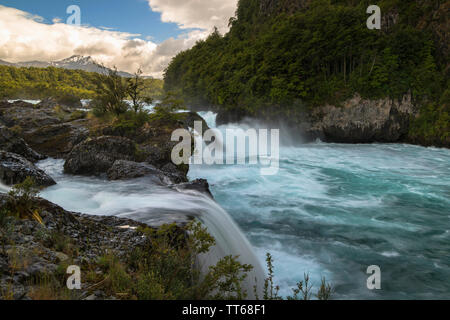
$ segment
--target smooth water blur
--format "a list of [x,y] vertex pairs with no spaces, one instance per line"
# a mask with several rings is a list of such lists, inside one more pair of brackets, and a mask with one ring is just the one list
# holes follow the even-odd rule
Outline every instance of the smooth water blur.
[[[203,177],[209,180],[216,201],[231,215],[257,250],[260,260],[264,262],[266,251],[274,255],[276,280],[282,286],[281,294],[288,295],[297,281],[302,279],[305,272],[309,273],[315,285],[319,284],[321,277],[325,276],[335,289],[334,299],[397,299],[412,298],[435,299],[450,298],[450,150],[399,144],[382,144],[360,145],[329,144],[318,142],[294,147],[282,147],[280,151],[280,172],[274,176],[260,176],[258,167],[240,166],[192,166],[189,174],[191,178]],[[369,265],[380,265],[382,290],[368,291],[366,284],[368,276],[365,271]]]
[[[238,256],[242,263],[254,265],[254,269],[244,283],[244,287],[247,291],[249,298],[253,298],[255,278],[259,279],[257,284],[263,284],[265,276],[264,272],[250,244],[235,223],[223,209],[213,200],[207,196],[192,190],[182,190],[154,184],[151,178],[143,178],[124,181],[109,181],[105,178],[67,175],[63,173],[64,160],[46,159],[38,163],[39,167],[54,178],[57,184],[43,190],[40,195],[46,199],[61,206],[66,210],[95,215],[109,215],[132,219],[154,226],[170,223],[185,223],[196,217],[202,223],[216,240],[216,245],[206,254],[200,257],[199,262],[203,271],[208,271],[209,266],[214,265],[222,258],[229,255]],[[262,285],[259,289],[259,295],[262,295]]]

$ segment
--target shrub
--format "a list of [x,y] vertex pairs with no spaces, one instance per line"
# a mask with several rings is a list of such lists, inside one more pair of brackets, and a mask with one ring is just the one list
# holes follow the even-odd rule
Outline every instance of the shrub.
[[71,107],[76,107],[80,105],[80,98],[75,95],[71,94],[63,94],[56,96],[56,101],[60,104]]
[[95,115],[100,117],[108,113],[119,115],[126,112],[129,108],[128,104],[124,100],[126,99],[128,87],[126,82],[118,73],[117,69],[111,70],[105,68],[105,74],[98,74],[95,81],[96,89],[96,95],[91,104]]
[[155,113],[151,117],[156,120],[171,121],[177,121],[177,111],[186,109],[186,107],[183,100],[179,98],[176,94],[172,92],[168,92],[161,102],[156,105],[154,109]]
[[23,182],[14,186],[9,193],[9,198],[7,206],[10,213],[11,214],[20,218],[24,218],[33,219],[37,221],[42,224],[42,220],[38,212],[37,208],[34,208],[33,199],[39,193],[39,189],[36,185],[33,178],[27,177]]
[[86,118],[87,114],[87,112],[80,110],[76,110],[70,114],[70,119],[68,120],[72,121]]

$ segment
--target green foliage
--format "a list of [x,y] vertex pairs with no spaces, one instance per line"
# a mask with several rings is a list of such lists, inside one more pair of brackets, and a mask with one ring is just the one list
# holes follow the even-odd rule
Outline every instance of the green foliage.
[[[330,0],[310,1],[307,9],[303,9],[299,1],[276,1],[271,8],[264,8],[258,0],[239,0],[236,18],[230,19],[231,31],[223,37],[216,30],[205,40],[199,42],[191,49],[178,54],[165,71],[165,90],[179,92],[191,104],[208,103],[232,110],[236,108],[250,114],[261,114],[270,109],[288,114],[290,109],[297,109],[304,101],[309,107],[325,103],[338,103],[350,97],[356,92],[366,98],[399,97],[411,90],[415,99],[438,100],[442,92],[446,60],[442,59],[437,49],[439,45],[431,30],[423,27],[429,22],[423,20],[431,14],[433,6],[415,3],[392,0],[380,2],[382,13],[401,12],[398,22],[385,31],[369,30],[366,26],[368,1]],[[421,19],[410,19],[407,14]]]
[[278,294],[280,288],[279,287],[274,285],[274,273],[273,260],[272,256],[268,253],[266,255],[266,261],[268,273],[268,278],[265,279],[264,288],[264,300],[280,300],[281,298]]
[[38,214],[33,205],[33,198],[36,197],[39,192],[39,188],[37,187],[33,178],[27,177],[23,182],[14,186],[9,193],[9,200],[7,206],[10,213],[14,216],[21,218],[31,218],[36,220],[42,223],[42,222]]
[[114,134],[120,136],[130,136],[136,134],[136,131],[140,128],[151,119],[148,111],[144,110],[136,112],[130,110],[115,117],[112,122],[111,126]]
[[76,96],[73,94],[60,94],[55,97],[57,103],[67,106],[75,106],[80,103],[80,98]]
[[412,119],[409,134],[410,139],[424,145],[433,145],[437,146],[446,145],[450,145],[450,104],[445,104],[430,103],[423,106],[420,111],[419,116],[416,118]]
[[[50,67],[46,68],[24,67],[20,68],[0,65],[0,99],[4,98],[11,99],[44,99],[50,97],[55,97],[59,103],[64,104],[74,102],[74,98],[81,99],[91,99],[95,97],[97,77],[96,73],[79,70],[70,70],[59,68]],[[159,99],[163,94],[163,81],[158,79],[143,79],[144,86],[143,95]]]
[[95,83],[96,87],[95,92],[96,92],[95,97],[91,103],[93,109],[93,113],[97,116],[102,116],[108,113],[118,115],[125,113],[129,108],[128,104],[124,101],[127,97],[128,91],[128,85],[126,80],[119,75],[117,69],[111,70],[106,70],[106,74],[97,74]]
[[161,102],[156,105],[154,109],[154,114],[151,115],[152,119],[161,121],[166,122],[176,122],[178,119],[177,115],[177,111],[186,109],[183,99],[180,98],[179,95],[173,92],[168,92],[164,97]]
[[[279,300],[283,299],[278,295],[279,290],[279,286],[274,286],[274,274],[273,259],[271,255],[267,252],[266,260],[268,272],[268,277],[265,281],[264,290],[264,300]],[[312,289],[313,287],[310,281],[310,278],[308,274],[304,274],[304,280],[298,282],[296,288],[292,288],[293,295],[287,297],[287,300],[311,300],[312,296]],[[320,287],[314,297],[320,300],[330,300],[332,295],[332,289],[331,285],[327,283],[325,278],[322,278]]]
[[86,118],[87,114],[87,112],[80,110],[76,110],[70,114],[70,119],[68,120],[72,121]]
[[246,264],[241,264],[238,260],[239,257],[227,256],[218,261],[216,265],[211,267],[209,273],[206,275],[203,286],[207,287],[210,293],[207,297],[217,300],[241,300],[246,299],[248,293],[245,290],[242,286],[242,282],[247,278],[247,273],[253,269],[253,266]]
[[127,79],[127,95],[131,98],[132,102],[132,107],[136,114],[142,110],[145,104],[149,105],[154,101],[150,96],[143,94],[146,89],[146,83],[142,77],[142,72],[140,68],[134,75],[135,77]]
[[95,84],[94,86],[95,73],[93,73],[77,70],[69,70],[51,67],[47,68],[19,68],[7,66],[0,66],[0,98],[17,99],[43,99],[51,96],[56,97],[64,101],[69,100],[70,96],[81,98],[92,98],[94,94]]
[[139,228],[138,231],[144,234],[147,241],[144,247],[131,252],[125,263],[112,254],[105,255],[99,259],[98,265],[103,271],[106,278],[100,282],[105,284],[107,293],[129,299],[151,300],[170,299],[244,299],[247,295],[241,284],[246,277],[246,273],[251,270],[252,266],[240,264],[236,257],[226,257],[210,268],[209,272],[202,278],[197,265],[197,259],[200,254],[207,253],[215,243],[214,239],[199,222],[191,222],[184,231],[175,225],[164,225],[157,229],[147,228]]

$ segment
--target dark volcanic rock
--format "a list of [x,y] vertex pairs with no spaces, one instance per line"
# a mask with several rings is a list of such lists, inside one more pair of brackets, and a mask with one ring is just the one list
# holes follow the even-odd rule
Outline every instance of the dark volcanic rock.
[[18,154],[22,156],[31,162],[35,162],[44,159],[45,157],[31,149],[26,142],[13,131],[3,126],[0,126],[0,150],[1,150]]
[[163,166],[161,169],[166,175],[169,175],[174,182],[177,183],[187,182],[188,181],[187,174],[189,170],[189,166],[187,165],[183,165],[177,166],[170,162]]
[[14,185],[23,182],[28,176],[33,178],[37,186],[50,186],[56,184],[54,180],[43,171],[39,169],[32,163],[21,156],[16,154],[2,151],[0,151],[0,180],[8,185]]
[[204,179],[198,179],[193,181],[176,185],[175,188],[179,190],[191,190],[199,192],[204,194],[212,198],[213,198],[211,191],[210,193],[209,185],[208,181]]
[[122,160],[117,160],[109,170],[107,174],[108,174],[108,179],[113,180],[119,180],[132,179],[142,177],[147,177],[153,182],[157,184],[165,185],[173,183],[171,179],[167,176],[160,170],[151,165],[143,163],[139,163],[130,161]]
[[24,130],[28,130],[45,126],[56,124],[63,122],[57,115],[54,108],[43,108],[38,105],[35,105],[21,101],[17,101],[13,103],[0,103],[0,119],[7,127],[19,126]]
[[136,158],[137,149],[135,143],[127,138],[106,136],[96,138],[88,139],[74,147],[67,157],[64,167],[64,173],[88,175],[92,174],[96,175],[106,173],[113,165],[116,160],[123,160],[134,161]]
[[49,97],[40,101],[38,105],[36,105],[40,108],[53,108],[57,106],[58,104],[58,103],[55,98],[51,97]]
[[76,120],[76,121],[46,126],[29,131],[23,134],[24,138],[32,148],[46,155],[56,158],[63,158],[71,151],[74,146],[84,141],[88,137],[89,133],[87,126],[86,120]]

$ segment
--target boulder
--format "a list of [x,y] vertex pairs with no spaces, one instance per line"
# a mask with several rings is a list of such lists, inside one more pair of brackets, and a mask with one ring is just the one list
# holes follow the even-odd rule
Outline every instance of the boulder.
[[195,180],[190,182],[179,184],[175,186],[174,187],[178,190],[191,190],[199,192],[213,198],[213,196],[211,192],[210,193],[209,185],[208,181],[204,179],[197,179]]
[[41,127],[27,132],[23,134],[23,137],[32,148],[46,155],[56,158],[64,158],[72,149],[76,145],[84,141],[89,136],[89,130],[87,127],[87,121],[82,119],[70,122]]
[[23,182],[28,176],[34,179],[37,186],[50,186],[56,184],[56,182],[42,170],[38,169],[35,165],[20,155],[4,151],[0,151],[0,179],[4,184],[9,185],[14,185]]
[[164,185],[173,184],[172,180],[160,170],[153,166],[148,164],[143,163],[139,163],[131,161],[121,160],[116,160],[113,165],[107,172],[109,180],[122,180],[138,178],[142,177],[146,177],[153,182],[157,184]]
[[188,111],[190,112],[185,112],[180,114],[180,121],[185,129],[192,128],[194,128],[195,122],[197,121],[202,123],[202,135],[208,130],[210,129],[208,125],[204,119],[196,112]]
[[12,103],[0,103],[0,118],[7,127],[17,126],[23,129],[24,131],[51,125],[62,123],[63,119],[59,117],[55,108],[45,108],[40,105],[35,105],[21,101],[17,101]]
[[31,149],[27,143],[13,131],[3,126],[0,126],[0,150],[1,150],[18,154],[22,156],[31,162],[35,162],[41,160],[45,158],[44,156]]
[[68,155],[64,167],[64,172],[70,174],[93,175],[98,175],[107,172],[113,165],[116,160],[123,160],[134,161],[137,157],[137,148],[134,142],[126,138],[120,137],[102,136],[95,138],[90,138],[75,146]]
[[187,165],[182,165],[176,166],[171,162],[161,167],[161,170],[167,175],[169,175],[174,182],[177,183],[187,182],[188,181],[187,174],[189,170],[189,166]]

